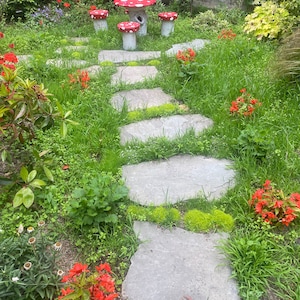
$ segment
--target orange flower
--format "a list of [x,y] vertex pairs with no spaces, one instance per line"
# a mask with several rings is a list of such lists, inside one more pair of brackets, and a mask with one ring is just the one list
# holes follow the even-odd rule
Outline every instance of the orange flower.
[[64,5],[64,7],[69,8],[71,6],[70,3],[66,2],[62,5]]

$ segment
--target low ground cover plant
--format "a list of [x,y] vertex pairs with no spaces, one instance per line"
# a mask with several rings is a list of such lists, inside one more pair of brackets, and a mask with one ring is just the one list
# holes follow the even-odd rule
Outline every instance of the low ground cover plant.
[[[31,95],[39,96],[35,103],[43,103],[44,88],[47,88],[62,119],[67,118],[66,114],[61,112],[65,106],[73,112],[73,118],[81,125],[71,127],[63,139],[59,137],[58,123],[44,131],[37,128],[34,133],[37,138],[13,149],[30,163],[18,184],[27,185],[37,179],[53,182],[42,189],[35,189],[34,203],[27,208],[23,204],[13,207],[13,200],[16,191],[1,187],[0,200],[0,247],[11,246],[13,255],[18,265],[4,272],[1,263],[0,268],[7,285],[1,285],[8,297],[33,299],[57,297],[68,299],[105,291],[93,286],[99,272],[92,272],[94,265],[98,266],[107,260],[114,272],[108,282],[115,278],[116,291],[120,292],[121,286],[138,243],[133,231],[133,219],[155,222],[165,226],[185,226],[194,231],[228,231],[231,235],[223,249],[229,258],[238,286],[241,299],[297,299],[299,295],[299,236],[298,200],[300,171],[298,116],[299,85],[295,76],[292,84],[270,75],[270,64],[278,59],[275,54],[278,48],[276,38],[266,42],[263,37],[260,42],[243,32],[243,12],[231,11],[210,12],[191,18],[182,15],[176,21],[175,34],[166,39],[160,39],[160,24],[155,14],[150,14],[149,34],[138,41],[139,50],[158,50],[164,52],[174,44],[200,38],[211,40],[203,49],[180,54],[194,58],[192,63],[202,63],[194,75],[178,76],[180,67],[185,65],[185,59],[175,64],[176,57],[163,56],[153,62],[162,76],[136,88],[161,88],[181,103],[183,110],[175,103],[151,110],[126,113],[126,109],[119,113],[111,107],[110,100],[115,92],[133,87],[125,86],[111,86],[110,79],[115,70],[111,63],[105,62],[95,79],[81,80],[76,68],[60,68],[46,64],[46,60],[55,58],[66,59],[70,56],[85,58],[87,65],[98,64],[97,55],[100,49],[121,49],[121,38],[114,25],[124,19],[123,11],[116,9],[110,10],[108,33],[95,33],[88,12],[93,1],[52,1],[51,6],[60,8],[65,14],[59,21],[43,20],[40,25],[38,18],[5,26],[0,21],[0,53],[31,54],[34,58],[22,64],[23,70],[2,69],[0,93],[7,95],[8,76],[14,76],[14,71],[24,82],[35,83],[29,90]],[[222,197],[209,203],[198,198],[168,207],[144,208],[132,206],[120,178],[120,168],[124,164],[167,158],[177,154],[198,154],[233,160],[237,178],[236,186]],[[130,122],[153,117],[187,112],[202,114],[214,120],[214,126],[199,136],[189,133],[173,141],[159,139],[120,147],[119,127]],[[47,278],[45,285],[37,285],[38,274],[33,256],[20,260],[17,243],[20,237],[27,250],[40,243],[36,231],[15,236],[20,224],[27,228],[42,218],[55,224],[55,234],[44,252],[61,248],[63,239],[68,240],[73,259],[80,255],[80,262],[72,268],[79,280],[74,283],[67,269],[60,270],[69,276],[64,287],[56,268],[45,270]],[[88,37],[88,52],[56,53],[57,48],[78,43],[71,40],[75,37]],[[33,289],[27,289],[19,283],[29,274]],[[273,181],[260,192],[254,192],[267,177]],[[1,176],[13,174],[0,163]],[[18,176],[23,163],[12,161]],[[32,145],[36,148],[35,155],[23,155]],[[9,88],[24,89],[21,80]],[[10,116],[7,109],[0,118],[1,122]],[[90,290],[80,285],[80,278],[89,285]],[[73,74],[72,85],[66,84],[69,74]],[[274,186],[275,182],[280,184],[284,194]],[[112,291],[103,297],[116,297]],[[97,3],[97,7],[106,7],[107,3]],[[8,154],[2,154],[2,160],[8,160]],[[150,62],[134,62],[139,65],[146,65]],[[237,92],[242,87],[246,87],[248,91]],[[234,99],[234,103],[230,115],[230,103]],[[236,101],[239,96],[247,101]],[[290,15],[294,15],[290,9],[285,6]],[[83,88],[82,83],[88,84],[88,88]],[[271,20],[268,28],[274,28]],[[52,171],[46,173],[43,166]],[[42,296],[49,290],[50,296]],[[57,106],[56,99],[62,104]]]

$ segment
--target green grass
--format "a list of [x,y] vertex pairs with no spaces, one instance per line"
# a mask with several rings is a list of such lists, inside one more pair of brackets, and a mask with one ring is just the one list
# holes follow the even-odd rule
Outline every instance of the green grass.
[[[189,133],[173,141],[168,141],[164,138],[154,139],[145,143],[131,143],[120,147],[119,127],[133,119],[137,120],[170,114],[163,109],[152,112],[145,111],[130,115],[125,111],[118,113],[109,105],[113,94],[121,90],[130,90],[132,85],[110,86],[110,77],[115,71],[114,67],[104,67],[103,71],[89,82],[89,89],[83,90],[69,87],[68,74],[76,72],[76,68],[62,69],[45,65],[46,60],[52,58],[68,59],[69,55],[65,50],[60,55],[55,52],[57,48],[73,44],[71,37],[89,37],[87,52],[80,55],[80,59],[85,59],[89,65],[97,64],[97,54],[102,49],[122,49],[121,35],[116,28],[116,24],[128,16],[113,11],[108,18],[109,31],[95,33],[91,21],[85,18],[79,27],[76,21],[47,28],[28,28],[20,24],[5,27],[6,43],[16,43],[16,54],[33,54],[35,59],[31,64],[23,64],[23,75],[43,83],[67,110],[72,110],[72,119],[80,123],[70,128],[66,138],[61,138],[58,132],[58,126],[39,133],[34,143],[39,151],[50,150],[47,156],[52,159],[51,169],[55,179],[54,183],[37,192],[35,204],[29,211],[23,208],[13,209],[11,203],[15,190],[0,194],[1,218],[0,227],[4,232],[3,236],[12,235],[20,223],[30,227],[38,219],[45,219],[49,223],[57,224],[57,235],[68,236],[82,257],[91,264],[106,260],[111,263],[120,285],[126,273],[130,259],[137,247],[137,241],[133,233],[131,219],[127,214],[127,208],[130,202],[120,205],[118,213],[118,223],[97,228],[78,228],[69,220],[65,210],[73,190],[100,172],[112,172],[117,179],[122,165],[167,158],[177,154],[198,154],[233,160],[236,173],[236,186],[220,199],[209,203],[202,199],[193,199],[173,205],[183,213],[197,209],[207,213],[216,208],[232,215],[236,222],[230,238],[223,248],[231,262],[234,277],[238,280],[242,300],[271,299],[271,295],[283,300],[300,299],[299,280],[300,248],[298,240],[300,236],[299,221],[284,230],[273,228],[257,222],[247,203],[255,189],[268,178],[287,193],[300,192],[299,184],[300,178],[299,87],[273,77],[270,66],[276,56],[277,42],[259,42],[244,35],[238,23],[232,26],[237,35],[235,40],[219,40],[214,32],[200,32],[192,29],[190,18],[181,15],[175,23],[175,34],[167,38],[160,37],[160,24],[154,12],[149,15],[148,36],[138,38],[138,50],[150,50],[165,51],[175,43],[186,42],[198,38],[209,38],[211,43],[197,53],[196,60],[201,66],[191,80],[186,80],[178,76],[179,67],[175,58],[162,56],[157,67],[160,72],[159,78],[135,85],[134,88],[149,88],[160,87],[166,92],[189,107],[191,113],[199,113],[213,120],[214,126],[199,136]],[[251,118],[242,120],[231,116],[229,110],[232,101],[236,99],[242,87],[263,103]],[[0,50],[4,52],[7,48],[1,43]],[[70,165],[68,170],[62,170],[63,165]],[[142,65],[148,62],[137,62]]]

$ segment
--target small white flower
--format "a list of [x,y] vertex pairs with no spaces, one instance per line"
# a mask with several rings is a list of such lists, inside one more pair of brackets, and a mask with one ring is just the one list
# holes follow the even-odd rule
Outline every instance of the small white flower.
[[16,282],[19,281],[19,277],[12,277],[12,282]]
[[26,262],[23,266],[25,270],[29,270],[32,266],[32,263],[30,262]]
[[61,277],[62,276],[64,275],[62,274],[66,273],[62,270],[60,268],[57,272],[57,275]]
[[60,250],[62,247],[62,243],[60,242],[56,242],[53,246],[56,251]]
[[34,228],[31,226],[27,228],[27,232],[30,233],[34,231]]
[[24,231],[24,228],[22,224],[20,224],[17,230],[17,233],[20,234]]
[[45,221],[41,220],[38,222],[38,226],[41,227],[45,225]]
[[30,239],[29,237],[28,243],[32,245],[33,244],[36,242],[36,238],[35,237],[31,237]]

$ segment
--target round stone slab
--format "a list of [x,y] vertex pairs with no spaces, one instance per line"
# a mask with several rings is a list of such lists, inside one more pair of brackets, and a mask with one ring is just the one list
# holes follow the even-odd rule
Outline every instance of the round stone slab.
[[121,144],[123,145],[131,141],[136,140],[144,142],[151,138],[162,137],[166,137],[169,139],[174,139],[177,137],[184,135],[187,131],[192,130],[197,134],[198,134],[209,127],[213,125],[213,121],[199,114],[195,114],[193,115],[175,115],[173,116],[156,118],[148,120],[145,120],[127,125],[120,128],[120,136]]
[[167,103],[171,103],[173,99],[171,96],[163,92],[162,88],[156,88],[152,89],[144,89],[125,91],[120,92],[115,94],[111,100],[111,103],[114,108],[119,111],[122,111],[124,105],[127,106],[128,111],[132,111],[138,109],[145,109],[150,107],[159,106]]
[[154,224],[146,222],[134,222],[134,231],[143,243],[139,245],[138,249],[131,260],[131,265],[122,286],[122,299],[131,300],[208,300],[239,300],[237,283],[230,277],[232,274],[229,264],[224,255],[216,248],[220,241],[227,238],[227,234],[212,233],[208,234],[198,233],[194,233],[178,228],[170,230],[160,228]]
[[208,200],[212,200],[219,197],[227,191],[227,189],[234,185],[234,174],[231,161],[223,159],[218,159],[201,156],[180,155],[175,156],[163,161],[155,161],[145,162],[135,165],[131,165],[123,166],[122,170],[123,178],[129,190],[129,195],[131,200],[143,205],[159,205],[167,203],[174,203],[187,200],[198,197],[204,197]]

